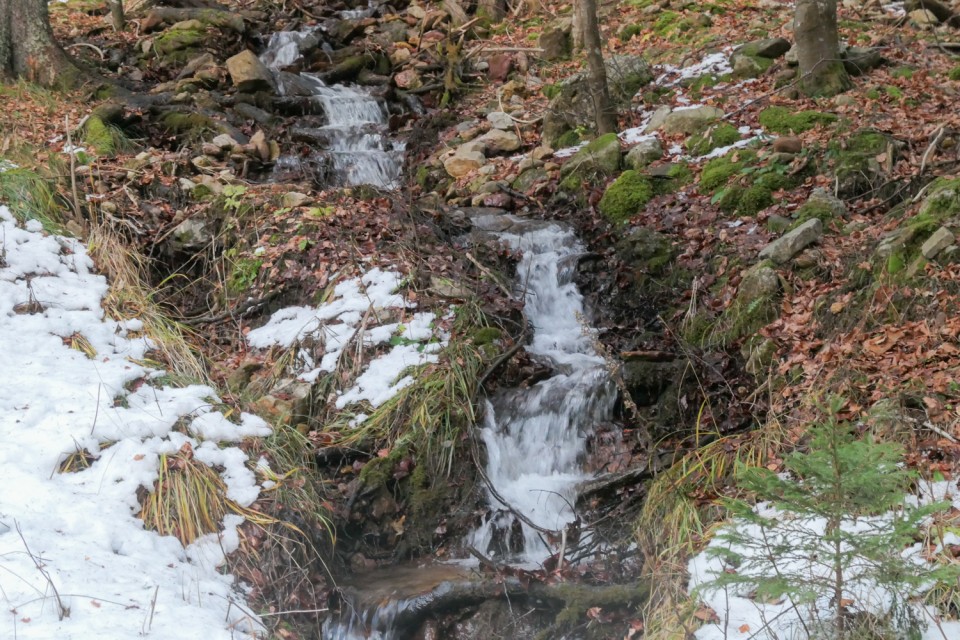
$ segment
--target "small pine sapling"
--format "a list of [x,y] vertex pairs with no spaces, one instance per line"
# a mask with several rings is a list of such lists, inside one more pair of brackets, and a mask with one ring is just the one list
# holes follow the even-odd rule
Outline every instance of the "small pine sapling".
[[[887,614],[883,625],[896,635],[918,636],[923,623],[912,608],[904,603],[924,585],[957,580],[956,567],[926,563],[905,556],[904,551],[916,541],[926,518],[949,507],[948,502],[917,506],[904,500],[917,475],[902,464],[903,450],[898,444],[857,437],[854,426],[836,419],[843,400],[832,399],[824,421],[810,427],[808,446],[785,457],[784,466],[789,473],[780,475],[764,468],[739,468],[738,486],[756,496],[757,508],[740,499],[725,501],[734,519],[717,536],[707,553],[723,562],[726,569],[713,580],[700,586],[700,591],[733,588],[759,602],[778,602],[787,597],[796,609],[807,637],[849,638],[855,634],[854,619],[878,621],[877,614]],[[816,612],[827,611],[824,621]],[[817,628],[807,627],[807,619]]]

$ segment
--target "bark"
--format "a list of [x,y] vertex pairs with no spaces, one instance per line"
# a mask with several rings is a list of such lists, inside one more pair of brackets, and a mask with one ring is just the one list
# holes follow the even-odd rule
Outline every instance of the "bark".
[[800,73],[800,89],[809,96],[832,96],[847,90],[852,86],[843,65],[839,51],[839,40],[837,26],[837,0],[797,0],[795,16],[795,32]]
[[122,31],[125,27],[125,15],[122,0],[107,0],[107,4],[110,10],[113,28],[117,32]]
[[79,70],[55,41],[50,26],[46,0],[0,0],[0,78],[12,79],[20,77],[32,82],[49,87],[74,85],[78,79]]
[[594,113],[598,131],[600,135],[617,131],[617,115],[611,99],[609,90],[601,47],[601,40],[597,15],[597,7],[596,0],[577,0],[576,11],[579,15],[582,29],[583,43],[588,65],[588,80],[594,103]]

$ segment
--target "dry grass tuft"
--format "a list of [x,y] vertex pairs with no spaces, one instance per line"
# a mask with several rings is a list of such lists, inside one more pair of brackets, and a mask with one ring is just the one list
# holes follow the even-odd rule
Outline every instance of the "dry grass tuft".
[[137,318],[143,322],[145,333],[153,340],[158,357],[158,364],[185,381],[209,384],[206,368],[191,346],[187,329],[181,325],[169,319],[153,300],[152,293],[145,284],[143,258],[115,232],[105,225],[92,227],[88,239],[88,250],[99,271],[105,275],[110,283],[110,289],[104,301],[104,307],[108,315],[120,319]]

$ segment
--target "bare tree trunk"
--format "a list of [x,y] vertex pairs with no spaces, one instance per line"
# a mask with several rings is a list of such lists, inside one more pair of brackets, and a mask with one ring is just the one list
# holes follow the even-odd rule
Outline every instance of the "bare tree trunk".
[[837,23],[837,0],[797,0],[795,14],[795,32],[800,73],[800,89],[809,96],[833,96],[849,89],[851,84],[840,57]]
[[588,65],[589,84],[593,99],[595,116],[598,133],[603,134],[617,131],[617,115],[610,96],[601,46],[601,40],[598,21],[596,0],[577,0],[575,7],[580,16],[584,47]]
[[0,78],[12,79],[20,77],[45,86],[69,86],[75,84],[80,74],[79,70],[55,41],[50,26],[46,0],[0,0]]
[[[578,52],[584,49],[584,8],[585,3],[580,0],[575,0],[571,28],[572,52]],[[594,4],[595,0],[591,0],[590,4]]]
[[116,33],[122,31],[125,27],[125,15],[122,0],[106,0],[111,14],[113,27]]

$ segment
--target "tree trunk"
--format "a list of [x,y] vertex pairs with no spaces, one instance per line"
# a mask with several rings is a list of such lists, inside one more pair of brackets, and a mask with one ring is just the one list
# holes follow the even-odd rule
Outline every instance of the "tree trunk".
[[125,26],[125,15],[122,0],[107,0],[107,5],[110,10],[112,20],[112,24],[115,32],[120,32],[124,30]]
[[849,89],[851,84],[840,57],[837,23],[837,0],[797,0],[795,15],[795,33],[800,73],[800,89],[809,96],[833,96]]
[[617,115],[610,96],[601,46],[601,39],[597,15],[597,7],[596,0],[577,0],[575,9],[579,16],[582,29],[583,44],[587,59],[589,84],[593,99],[596,124],[599,135],[617,131]]
[[69,86],[75,84],[79,75],[79,70],[55,41],[50,26],[46,0],[0,0],[0,78],[11,79],[21,77],[29,81],[46,86]]

